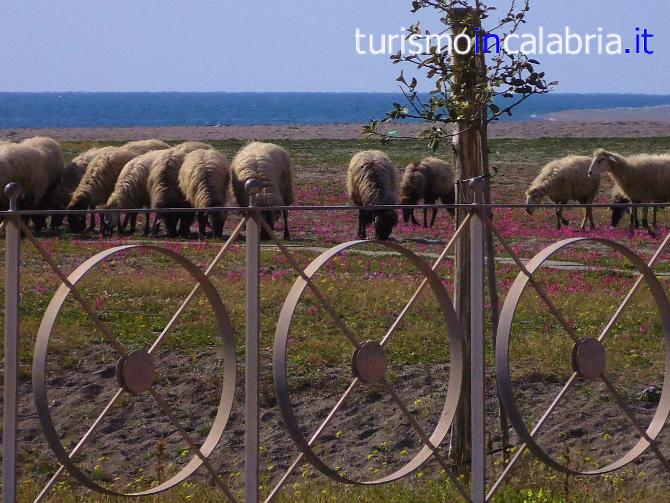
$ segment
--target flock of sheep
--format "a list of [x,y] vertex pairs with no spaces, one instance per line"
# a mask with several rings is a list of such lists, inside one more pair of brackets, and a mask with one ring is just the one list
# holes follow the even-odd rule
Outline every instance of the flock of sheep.
[[[527,205],[539,204],[546,196],[557,205],[556,214],[557,228],[569,224],[562,213],[562,205],[575,201],[584,204],[593,203],[600,187],[600,176],[607,172],[614,183],[612,195],[612,225],[616,227],[628,209],[615,206],[621,204],[657,204],[670,202],[670,154],[651,155],[641,154],[627,157],[601,149],[594,153],[593,157],[579,156],[570,156],[550,162],[545,166],[526,192]],[[595,229],[591,208],[586,208],[581,230],[585,229],[588,219],[591,229]],[[630,219],[630,233],[639,225],[637,210],[633,208]],[[648,207],[644,207],[643,226],[652,235],[648,220]],[[654,216],[652,224],[656,226],[656,208],[654,208]],[[534,213],[531,205],[526,208],[529,214]]]
[[[163,222],[169,237],[189,237],[193,219],[197,218],[199,238],[206,237],[208,226],[216,238],[222,235],[226,217],[225,211],[213,209],[228,206],[229,193],[240,207],[249,206],[250,196],[246,190],[246,182],[254,178],[260,182],[260,192],[254,196],[254,204],[261,208],[292,206],[295,200],[292,170],[288,153],[281,147],[268,143],[253,142],[242,148],[229,164],[225,155],[207,143],[187,142],[173,147],[159,140],[133,141],[117,147],[111,146],[87,150],[66,166],[60,145],[51,138],[37,137],[17,143],[0,143],[0,186],[17,181],[24,190],[18,205],[23,210],[73,210],[118,209],[129,210],[121,221],[117,214],[107,213],[100,221],[100,231],[104,236],[117,228],[119,233],[125,232],[130,222],[129,233],[135,234],[138,215],[131,210],[147,208],[159,210],[197,208],[198,213],[158,211],[152,226],[146,218],[144,234],[158,235]],[[354,156],[349,167],[347,185],[353,202],[360,207],[403,204],[412,206],[423,199],[428,205],[440,201],[446,205],[454,202],[454,175],[448,164],[436,158],[427,158],[408,167],[400,185],[400,198],[397,193],[395,168],[387,156],[379,151],[365,151]],[[378,239],[387,240],[399,219],[393,210],[371,211],[360,209],[358,237],[365,239],[367,226],[374,222]],[[86,213],[68,214],[67,223],[72,232],[96,231],[96,215],[91,211],[88,226]],[[284,239],[290,240],[288,211],[260,210],[272,230],[281,214],[284,224]],[[34,230],[46,229],[47,217],[32,217]],[[64,222],[63,216],[51,215],[50,227],[57,230]],[[404,219],[419,224],[411,210],[404,210]],[[9,203],[1,193],[0,207],[7,210]],[[437,210],[433,210],[430,226],[435,224]],[[428,227],[427,211],[424,211],[424,226]]]
[[[164,223],[169,237],[189,237],[191,225],[197,219],[199,238],[206,237],[209,228],[216,238],[222,235],[226,217],[225,211],[213,209],[228,206],[229,196],[241,207],[249,206],[250,196],[246,190],[246,182],[254,178],[260,182],[260,192],[254,196],[254,204],[260,208],[285,207],[294,204],[293,174],[288,153],[275,144],[254,142],[243,147],[230,163],[225,155],[207,143],[187,142],[173,147],[159,140],[134,141],[121,146],[95,148],[82,153],[66,166],[60,144],[51,138],[36,137],[17,143],[0,143],[0,186],[17,181],[23,190],[18,207],[28,210],[75,210],[118,209],[129,210],[122,220],[111,212],[100,219],[100,231],[104,236],[117,228],[120,234],[130,224],[129,233],[136,232],[137,214],[131,210],[147,208],[159,210],[197,208],[197,212],[157,212],[152,226],[147,216],[143,233],[156,236]],[[602,173],[607,172],[615,183],[613,203],[662,203],[670,201],[670,155],[638,155],[626,158],[600,149],[593,157],[570,156],[550,162],[545,166],[526,192],[528,214],[546,197],[557,205],[556,218],[558,228],[569,223],[562,214],[562,205],[573,201],[588,205],[596,199]],[[347,173],[347,189],[353,203],[359,207],[358,238],[366,239],[368,226],[374,223],[376,239],[387,240],[398,222],[396,211],[389,209],[365,209],[380,206],[454,203],[456,182],[453,170],[446,162],[432,156],[406,166],[400,184],[396,179],[396,169],[387,155],[379,150],[368,150],[353,155]],[[85,213],[67,215],[68,227],[75,233],[96,229],[96,217],[92,213],[87,226]],[[284,224],[284,238],[290,240],[288,211],[261,210],[262,216],[273,230],[281,214]],[[586,208],[581,228],[595,227],[591,208]],[[32,217],[33,228],[39,232],[47,226],[46,216]],[[404,221],[420,225],[412,209],[403,209]],[[423,227],[435,225],[437,210],[433,209],[429,225],[428,211],[424,209]],[[615,226],[627,210],[613,207],[612,222]],[[50,224],[54,230],[64,223],[63,216],[51,215]],[[9,203],[0,191],[0,208],[7,210]],[[637,211],[631,213],[631,231],[637,224]],[[645,209],[644,225],[651,233]]]
[[[122,221],[114,214],[107,214],[100,220],[101,234],[110,234],[116,226],[121,234],[130,221],[130,232],[135,233],[137,216],[132,210],[146,208],[165,209],[196,208],[204,210],[199,212],[158,212],[151,227],[147,217],[144,232],[158,235],[162,221],[169,237],[189,237],[193,219],[197,218],[200,238],[204,237],[209,226],[216,237],[222,236],[226,215],[224,211],[206,209],[226,206],[230,187],[239,207],[249,205],[249,196],[245,191],[245,182],[252,178],[261,181],[261,191],[256,197],[256,205],[266,207],[292,205],[294,200],[291,168],[288,153],[277,145],[256,142],[243,147],[230,164],[225,155],[207,143],[187,142],[173,147],[159,140],[134,141],[118,147],[95,148],[82,153],[66,166],[60,145],[51,138],[37,137],[16,144],[0,143],[0,186],[17,181],[24,190],[19,201],[19,209],[52,211],[57,210],[130,209]],[[68,226],[72,232],[79,233],[96,228],[96,217],[92,213],[87,227],[86,214],[68,214]],[[46,227],[46,217],[32,217],[34,230],[40,231]],[[278,215],[272,211],[264,211],[263,216],[273,229]],[[63,224],[64,218],[54,215],[49,223],[56,230]],[[284,238],[290,239],[287,216],[284,211]],[[0,203],[1,209],[7,209],[9,204],[2,193]]]

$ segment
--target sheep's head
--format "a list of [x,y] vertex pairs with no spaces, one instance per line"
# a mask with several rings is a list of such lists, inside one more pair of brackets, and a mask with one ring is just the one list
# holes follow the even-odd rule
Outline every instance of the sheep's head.
[[526,191],[526,212],[530,215],[534,214],[535,208],[531,207],[530,205],[540,204],[545,196],[546,195],[543,189],[538,187],[532,187]]
[[[629,213],[629,209],[621,207],[611,207],[611,223],[612,227],[617,227],[624,216]],[[619,195],[614,197],[612,202],[614,205],[625,204],[631,203],[629,199],[623,195]]]
[[380,241],[384,241],[388,240],[394,228],[398,222],[398,216],[394,210],[384,210],[376,212],[374,222],[376,234],[376,239]]
[[[86,227],[86,214],[78,214],[76,215],[68,215],[67,218],[69,228],[72,233],[81,233],[85,231]],[[90,207],[90,202],[83,197],[77,197],[71,201],[67,208],[69,210],[84,210]]]
[[594,158],[588,172],[588,176],[591,178],[596,178],[605,172],[609,170],[611,164],[617,164],[617,159],[614,154],[601,149],[602,150],[597,150],[594,154]]

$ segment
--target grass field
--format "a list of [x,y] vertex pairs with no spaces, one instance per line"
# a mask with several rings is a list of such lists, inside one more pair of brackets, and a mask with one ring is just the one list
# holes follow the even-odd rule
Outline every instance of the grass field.
[[[80,286],[83,294],[125,347],[139,350],[153,341],[193,286],[191,278],[164,257],[140,249],[114,257],[92,272]],[[98,372],[113,366],[117,357],[74,300],[67,300],[58,318],[50,346],[48,388],[62,442],[73,445],[115,389],[114,379],[100,380]],[[316,277],[316,283],[360,341],[381,338],[423,279],[408,262],[375,244],[365,244],[329,263]],[[143,397],[112,418],[113,428],[102,429],[98,443],[80,462],[94,478],[118,489],[148,487],[178,469],[190,456],[188,450]],[[313,296],[306,293],[298,304],[291,328],[288,353],[290,390],[301,426],[311,433],[350,381],[351,346]],[[161,377],[159,386],[171,399],[194,435],[201,440],[206,434],[223,374],[216,323],[205,299],[198,299],[188,308],[157,355]],[[582,243],[552,258],[571,267],[544,269],[537,278],[581,337],[596,337],[636,279],[632,267],[600,244]],[[439,416],[451,354],[435,295],[425,290],[389,342],[390,376],[425,428],[433,427]],[[399,440],[412,432],[377,389],[369,388],[342,412],[347,417],[326,431],[318,453],[346,474],[380,476],[405,462],[421,445],[416,439],[404,445]],[[528,426],[532,426],[570,374],[571,341],[536,293],[529,291],[522,297],[513,329],[510,351],[517,399]],[[587,469],[618,458],[635,442],[636,434],[600,385],[583,383],[573,390],[560,415],[552,418],[537,442],[574,469]],[[641,465],[603,479],[567,479],[527,459],[498,498],[499,502],[592,501],[664,501],[668,476],[652,455],[645,455]],[[630,407],[646,421],[655,410],[639,396],[649,385],[662,386],[665,348],[662,328],[648,288],[642,287],[607,339],[608,369]],[[24,380],[21,424],[23,492],[26,499],[57,466],[38,430],[30,397],[32,348],[41,319],[59,282],[30,244],[23,242],[21,371]],[[503,140],[491,142],[492,161],[497,170],[493,186],[496,203],[523,203],[523,192],[544,162],[569,153],[588,154],[600,146],[622,153],[670,151],[670,138],[595,140]],[[267,491],[296,453],[283,430],[272,395],[272,341],[279,312],[297,274],[271,243],[262,251],[262,401],[266,444],[262,466]],[[499,210],[494,220],[517,254],[528,259],[552,242],[571,237],[606,237],[624,243],[648,259],[667,232],[668,216],[660,212],[661,237],[655,239],[642,232],[630,237],[625,229],[609,229],[607,210],[597,212],[598,231],[590,234],[574,231],[582,212],[570,211],[571,228],[555,231],[552,211],[537,212],[532,218],[518,210]],[[305,141],[280,142],[291,154],[296,175],[298,205],[347,204],[344,183],[348,160],[355,151],[372,146],[353,141]],[[452,501],[455,491],[434,466],[390,487],[362,490],[327,484],[305,464],[291,480],[280,501]],[[326,248],[356,238],[356,215],[352,212],[294,212],[291,216],[292,234],[291,251],[303,268]],[[234,325],[239,375],[243,361],[244,307],[244,245],[236,244],[211,276]],[[62,235],[39,236],[51,257],[68,273],[96,252],[145,238]],[[446,211],[431,231],[401,224],[394,235],[398,241],[431,262],[454,232]],[[238,393],[230,428],[213,458],[233,487],[240,487],[242,384],[238,376]],[[185,256],[204,269],[222,242],[162,241],[162,245]],[[204,475],[159,501],[198,501],[214,497]],[[398,167],[427,154],[422,145],[402,142],[385,148]],[[518,271],[499,245],[498,281],[503,299]],[[67,478],[53,500],[74,501],[87,497]],[[494,372],[490,372],[487,406],[491,428],[495,429]],[[437,271],[450,295],[453,277],[451,259]],[[68,158],[90,147],[92,143],[64,143]],[[667,292],[670,262],[664,259],[656,269]],[[231,157],[241,142],[225,141],[215,145]],[[600,201],[606,202],[611,184],[604,180]],[[491,469],[500,473],[499,456],[490,456]],[[384,423],[386,413],[399,422],[394,428]],[[499,435],[491,435],[490,448],[499,447]],[[670,446],[667,435],[661,435],[661,448]],[[490,347],[486,355],[491,369],[494,357]],[[338,443],[348,447],[345,455],[335,448]],[[228,230],[240,219],[231,214]]]

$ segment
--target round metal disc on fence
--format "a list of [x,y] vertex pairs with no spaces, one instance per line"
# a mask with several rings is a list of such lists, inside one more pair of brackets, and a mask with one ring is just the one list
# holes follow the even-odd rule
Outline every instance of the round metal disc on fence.
[[[59,461],[74,478],[92,490],[109,495],[132,496],[145,496],[157,494],[174,487],[184,481],[204,464],[210,468],[206,460],[221,439],[232,409],[236,377],[236,359],[232,325],[219,295],[211,282],[199,268],[183,256],[161,247],[142,245],[127,245],[106,250],[89,259],[68,276],[69,285],[61,284],[49,305],[40,325],[34,350],[33,369],[33,392],[39,420],[49,445]],[[81,303],[85,311],[90,311],[76,289],[89,274],[108,260],[132,250],[155,253],[164,256],[184,272],[195,282],[206,301],[207,311],[213,313],[216,335],[221,344],[224,370],[216,413],[205,439],[190,459],[175,475],[156,486],[140,492],[126,494],[114,491],[101,485],[82,469],[66,450],[54,422],[47,392],[47,366],[51,337],[59,314],[67,299],[72,295]],[[121,356],[116,366],[116,378],[120,387],[115,396],[98,418],[98,423],[124,393],[130,396],[150,394],[155,398],[166,417],[166,423],[173,423],[182,437],[187,434],[183,428],[174,424],[176,419],[154,387],[162,371],[160,365],[154,358],[153,351],[157,345],[157,341],[150,349],[126,352],[115,337],[99,320],[95,319],[98,328],[102,328],[108,340]],[[83,440],[76,448],[77,458],[81,457],[80,448],[85,449]],[[86,435],[93,434],[93,426]]]
[[[549,246],[533,258],[515,280],[505,301],[501,314],[497,337],[496,358],[499,393],[510,420],[521,440],[542,462],[555,469],[564,473],[579,475],[602,475],[622,468],[643,454],[650,447],[667,468],[669,464],[654,443],[670,414],[670,305],[663,288],[653,272],[637,254],[624,246],[606,239],[596,238],[576,238],[562,241]],[[607,373],[608,366],[607,351],[603,341],[632,295],[628,296],[599,338],[597,333],[592,337],[578,337],[574,329],[548,298],[540,285],[535,283],[535,274],[557,254],[574,245],[584,243],[597,245],[623,255],[641,276],[640,282],[646,285],[655,304],[661,324],[665,349],[663,360],[665,369],[663,389],[659,402],[649,426],[643,427],[616,389]],[[536,442],[536,435],[544,423],[559,406],[568,389],[578,380],[585,382],[601,382],[609,391],[621,412],[635,427],[639,439],[632,448],[619,459],[597,469],[586,471],[573,470],[558,461]],[[528,287],[535,288],[573,340],[572,355],[565,355],[572,367],[573,375],[541,418],[533,432],[529,431],[518,406],[510,369],[511,335],[522,295]],[[637,283],[631,292],[636,291]]]
[[[375,244],[383,247],[407,260],[425,281],[407,306],[411,306],[425,285],[439,307],[435,313],[436,319],[444,328],[444,345],[448,344],[449,358],[449,372],[448,385],[439,419],[432,432],[425,433],[388,380],[391,363],[388,358],[386,342],[408,308],[403,311],[382,341],[357,341],[357,336],[347,328],[325,299],[316,290],[313,280],[317,273],[328,266],[338,256],[370,242],[366,241],[354,241],[337,246],[325,252],[313,261],[294,284],[283,305],[276,328],[273,355],[274,382],[278,405],[290,436],[306,459],[322,473],[336,481],[350,484],[373,485],[391,482],[406,476],[420,467],[434,455],[441,463],[445,463],[437,448],[443,441],[452,423],[460,397],[463,367],[462,341],[463,332],[448,294],[439,276],[415,253],[393,242],[376,242]],[[372,480],[354,480],[326,463],[313,448],[313,443],[336,413],[358,382],[363,386],[378,386],[387,391],[421,439],[421,447],[414,457],[391,474]],[[351,369],[353,380],[346,392],[313,437],[308,440],[296,414],[289,389],[289,378],[288,374],[289,358],[288,352],[291,338],[291,327],[297,308],[306,289],[312,291],[338,327],[352,344]],[[366,286],[363,282],[359,287],[365,292]]]

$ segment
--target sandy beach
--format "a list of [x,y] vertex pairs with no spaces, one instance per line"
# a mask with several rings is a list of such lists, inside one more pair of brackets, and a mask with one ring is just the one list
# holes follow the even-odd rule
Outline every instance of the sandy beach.
[[[294,140],[307,139],[354,139],[361,138],[362,124],[328,124],[324,125],[242,125],[213,127],[173,127],[81,128],[11,129],[0,129],[0,139],[16,140],[37,135],[47,135],[61,141],[122,141],[155,138],[166,140],[213,140],[236,139],[246,140],[257,139],[277,140],[282,139]],[[576,110],[552,114],[547,120],[519,122],[493,123],[490,128],[490,138],[557,138],[561,137],[574,138],[652,137],[670,136],[670,106],[643,109]],[[403,124],[392,128],[407,136],[415,136],[423,129],[421,124]]]

